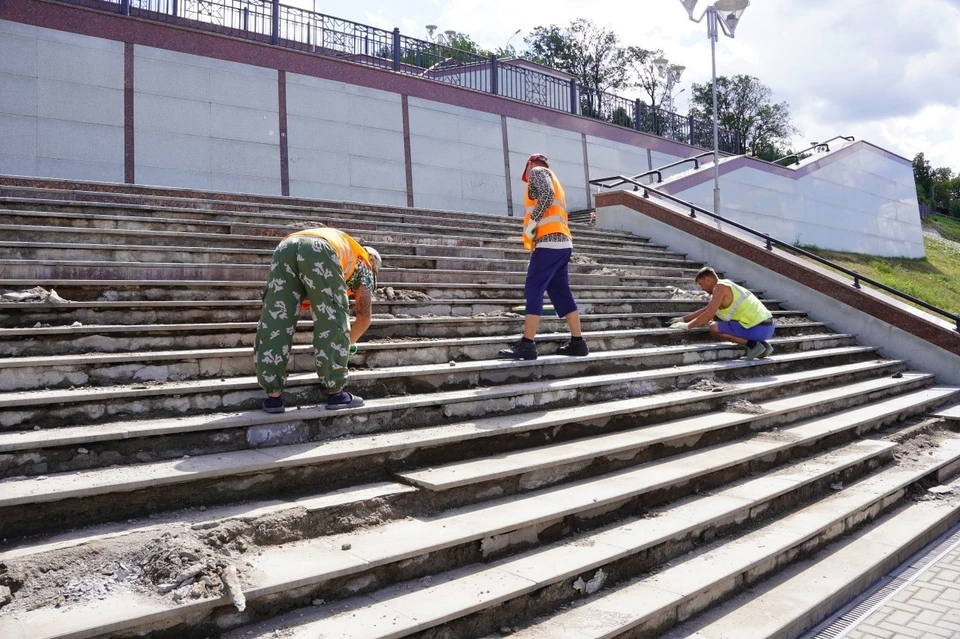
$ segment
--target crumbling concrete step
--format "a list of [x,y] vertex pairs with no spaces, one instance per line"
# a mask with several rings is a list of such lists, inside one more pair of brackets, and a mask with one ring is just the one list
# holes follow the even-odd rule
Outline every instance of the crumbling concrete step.
[[[662,442],[678,441],[675,446],[708,443],[710,430],[738,427],[765,428],[920,389],[933,383],[933,376],[909,372],[890,375],[894,367],[874,364],[823,368],[813,371],[743,380],[734,385],[715,385],[712,390],[685,390],[598,404],[489,417],[484,404],[506,398],[503,388],[498,396],[489,391],[477,396],[455,391],[439,397],[409,396],[366,406],[363,413],[340,417],[315,408],[280,416],[257,412],[194,416],[173,420],[156,419],[0,434],[0,477],[50,474],[113,465],[142,463],[236,450],[321,441],[325,469],[333,481],[355,475],[363,463],[375,473],[363,480],[376,481],[380,473],[426,466],[434,463],[476,455],[478,449],[488,454],[594,434],[634,428],[639,421],[650,427],[649,436],[656,437],[666,427],[656,425],[666,420],[707,436],[695,440],[678,432]],[[431,416],[432,405],[458,405],[452,416],[469,417],[472,407],[477,420],[457,423]],[[763,414],[723,413],[726,404],[762,401]],[[526,388],[533,396],[537,390],[532,384]]]
[[[0,288],[21,291],[37,286],[58,291],[63,298],[74,301],[155,301],[196,300],[200,291],[218,300],[236,300],[259,299],[265,286],[264,281],[254,280],[245,282],[233,280],[209,281],[192,281],[187,284],[179,280],[89,280],[43,279],[35,280],[1,279]],[[485,298],[502,298],[523,299],[524,284],[426,283],[401,288],[400,283],[381,278],[377,287],[384,290],[377,299],[389,299],[385,293],[388,287],[422,293],[431,298],[446,299]],[[592,285],[588,286],[573,286],[572,291],[577,299],[634,297],[638,296],[661,299],[670,299],[674,297],[688,297],[688,293],[671,286],[630,287]],[[753,290],[759,297],[763,291]]]
[[[471,563],[521,547],[524,531],[529,545],[549,525],[612,498],[621,503],[632,500],[637,488],[617,481],[624,474],[545,491],[518,499],[503,500],[425,520],[409,520],[350,535],[308,540],[286,547],[271,548],[251,561],[257,579],[245,592],[248,604],[256,612],[260,598],[268,596],[276,610],[283,594],[296,589],[300,597],[340,598],[352,592],[366,595],[311,611],[302,609],[272,621],[278,625],[240,628],[238,632],[265,635],[280,627],[301,637],[402,637],[556,585],[567,591],[540,598],[541,606],[573,598],[573,578],[602,566],[610,572],[644,553],[657,558],[683,552],[703,531],[730,527],[767,509],[776,510],[799,499],[799,494],[855,467],[861,468],[891,450],[889,444],[863,442],[800,468],[794,467],[729,488],[721,494],[695,498],[650,518],[633,521],[489,564],[464,566],[463,552],[458,563],[452,556],[458,548],[472,548]],[[208,619],[208,628],[217,622],[221,629],[242,623],[243,617],[228,620],[225,600],[192,603],[171,608],[157,601],[135,610],[106,606],[96,611],[99,621],[119,630],[173,627],[182,619]],[[20,632],[41,632],[56,625],[57,634],[34,637],[76,637],[95,624],[50,610],[22,615],[14,627]],[[395,581],[423,576],[416,562],[405,561],[428,553],[433,558],[442,557],[452,571],[433,579],[375,591]],[[413,612],[405,603],[425,600],[424,593],[432,599],[431,607]],[[517,608],[499,608],[502,621],[516,621]],[[480,636],[477,627],[453,636]],[[349,550],[333,551],[348,542]]]
[[[596,354],[586,358],[550,356],[527,362],[481,361],[454,365],[422,365],[353,372],[348,386],[363,396],[373,398],[514,383],[542,379],[572,378],[577,387],[581,377],[614,375],[626,397],[662,392],[664,388],[710,371],[719,379],[729,380],[752,376],[761,368],[771,374],[781,374],[812,366],[832,366],[875,358],[875,349],[856,346],[828,348],[776,355],[764,360],[741,361],[742,348],[720,345],[694,345],[687,347],[640,349]],[[0,395],[0,430],[14,430],[26,427],[62,425],[78,421],[93,423],[147,414],[159,416],[183,415],[196,411],[255,409],[261,404],[262,393],[254,377],[229,378],[172,382],[147,382],[131,386],[103,387],[83,387],[63,390],[10,392]],[[292,404],[319,404],[325,401],[326,395],[315,373],[290,375],[285,392]]]
[[[797,486],[821,486],[886,443],[865,441],[817,458],[810,466],[803,464],[735,485],[713,495],[696,498],[657,512],[656,516],[622,524],[481,566],[471,566],[452,570],[437,579],[403,583],[322,607],[302,608],[262,623],[239,627],[226,635],[226,639],[265,639],[280,630],[291,639],[334,636],[346,639],[383,639],[407,636],[441,626],[451,636],[478,636],[527,622],[532,615],[584,599],[585,603],[555,617],[568,617],[582,623],[567,627],[552,620],[509,634],[526,639],[581,639],[617,636],[596,631],[618,618],[625,620],[689,591],[691,585],[734,566],[736,562],[703,567],[707,572],[673,592],[633,587],[641,596],[631,601],[624,595],[615,601],[624,608],[610,606],[618,593],[604,594],[604,587],[680,555],[717,530],[735,533],[741,522],[749,524],[764,514],[783,512],[776,506],[786,500],[797,502]],[[958,450],[938,450],[939,459],[917,472],[893,467],[857,483],[842,495],[828,498],[835,509],[831,512],[816,504],[806,507],[806,520],[787,516],[778,520],[791,528],[768,526],[728,543],[743,553],[773,562],[789,560],[789,542],[804,536],[814,546],[820,536],[831,537],[862,519],[876,517],[898,499],[904,488],[934,471],[938,463]],[[762,539],[782,543],[779,547],[745,549],[747,539]],[[588,606],[596,616],[592,621],[586,614],[575,618],[575,613]]]
[[[262,303],[258,298],[247,300],[140,301],[116,301],[72,302],[68,304],[53,304],[41,302],[27,302],[0,304],[0,327],[17,327],[32,326],[37,322],[56,325],[71,324],[78,321],[84,324],[165,323],[259,321]],[[405,300],[375,299],[374,310],[377,315],[392,315],[402,317],[450,316],[467,318],[490,314],[523,313],[523,300],[514,299],[461,299]],[[688,313],[704,306],[707,301],[700,299],[621,298],[617,299],[588,299],[577,302],[581,314],[668,313],[675,315]],[[779,310],[781,306],[779,300],[762,300],[769,310]]]
[[[0,278],[7,279],[126,279],[147,280],[153,279],[210,280],[248,280],[266,278],[268,264],[236,264],[141,262],[128,264],[111,261],[0,259]],[[523,284],[526,275],[519,271],[500,271],[417,268],[397,269],[385,266],[381,271],[383,278],[400,284],[421,282],[435,283]],[[572,272],[569,279],[574,286],[599,285],[664,286],[689,287],[691,283],[688,277],[624,275],[619,268],[615,271],[608,269],[604,274],[593,274]]]
[[[907,504],[876,522],[825,548],[818,553],[787,568],[766,581],[752,586],[748,592],[709,610],[667,633],[664,639],[683,639],[689,637],[700,639],[795,639],[850,601],[946,531],[960,519],[960,504],[955,497],[947,501],[923,501]],[[960,480],[943,487],[960,494]]]
[[[82,386],[95,386],[208,379],[255,374],[252,348],[197,351],[150,351],[126,354],[85,354],[44,357],[11,358],[0,360],[0,391],[24,391]],[[378,353],[368,349],[352,363],[355,368],[370,366],[376,369],[445,364],[463,367],[470,362],[497,360],[497,351],[505,346],[501,340],[487,339],[467,345],[454,343],[438,348],[427,342],[379,344]],[[743,354],[742,348],[706,340],[706,331],[700,331],[696,340],[683,339],[684,345],[677,345],[678,336],[660,346],[652,346],[642,340],[617,339],[617,349],[597,348],[592,351],[592,359],[621,355],[625,351],[645,349],[650,365],[662,361],[662,348],[676,346],[679,363],[706,361],[715,357],[712,351],[723,350],[722,358],[733,358]],[[853,336],[841,334],[803,335],[773,339],[773,346],[781,353],[856,345]],[[291,373],[310,372],[316,369],[313,345],[305,344],[293,347],[287,369]],[[553,339],[542,354],[545,358],[555,353],[561,342]],[[579,358],[569,366],[580,370],[589,358]],[[641,363],[631,361],[629,365],[645,369]],[[704,342],[697,346],[689,341]]]
[[[62,262],[91,262],[114,261],[124,266],[179,265],[194,267],[202,265],[214,268],[238,268],[258,266],[266,270],[271,261],[272,249],[234,249],[175,246],[166,247],[147,245],[120,246],[112,244],[69,244],[42,242],[19,243],[15,242],[0,242],[0,247],[7,260],[20,259],[24,261],[56,260]],[[383,261],[391,269],[411,269],[449,271],[525,273],[530,259],[501,259],[458,257],[404,256],[384,252]],[[626,277],[679,278],[692,281],[698,269],[695,265],[669,267],[626,264],[608,260],[603,265],[570,263],[569,268],[571,276],[595,274],[602,271]]]
[[[840,492],[737,539],[717,542],[692,557],[624,587],[595,598],[513,635],[519,639],[535,639],[562,636],[574,639],[620,636],[625,633],[661,633],[677,623],[738,591],[755,583],[789,563],[797,556],[820,548],[866,521],[877,519],[903,491],[903,482],[891,482],[896,490],[891,493],[887,473],[881,473],[844,489]],[[897,520],[904,516],[913,518],[916,524],[912,534],[933,537],[960,519],[960,511],[955,504],[927,502],[907,505],[897,513]],[[934,474],[942,464],[922,464],[920,470],[913,470],[914,480]],[[949,439],[935,452],[958,451],[957,439]],[[875,549],[887,556],[897,552],[888,545]],[[871,526],[872,530],[890,530],[885,521]],[[737,637],[754,637],[747,626]],[[870,539],[879,541],[875,533]]]
[[[142,516],[152,511],[267,497],[292,491],[297,481],[318,482],[327,457],[313,445],[226,452],[181,460],[97,469],[32,478],[3,480],[0,502],[0,535],[11,538],[71,525],[77,513],[86,513],[85,521],[103,521],[104,517],[119,519]],[[625,501],[642,495],[646,507],[686,496],[812,453],[923,412],[957,392],[952,388],[931,388],[788,426],[775,434],[761,433],[741,441],[719,444],[602,475],[594,481],[610,480],[597,486],[592,503],[578,506],[564,503],[564,517],[579,510],[598,513],[614,510]],[[502,496],[502,491],[474,492],[468,501]],[[558,507],[552,498],[542,504],[528,503],[531,509]],[[543,488],[532,486],[528,495],[542,494]]]
[[[723,413],[676,420],[655,426],[602,435],[486,457],[448,463],[424,469],[401,472],[396,475],[408,483],[436,492],[447,492],[465,488],[482,495],[497,486],[504,493],[525,491],[556,483],[570,476],[575,476],[604,461],[604,466],[624,466],[702,446],[706,443],[749,433],[751,429],[758,430],[755,424],[744,430],[741,425],[749,421],[740,413]],[[872,429],[870,422],[857,422],[857,414],[872,415],[872,408],[899,405],[912,405],[921,413],[956,398],[960,393],[960,389],[941,387],[883,400],[873,400],[870,408],[849,408],[829,416],[839,424],[857,423],[857,435]],[[781,400],[750,406],[761,415],[778,411],[780,406],[793,406],[793,400]],[[770,434],[768,426],[763,434],[789,439],[800,431],[796,428]],[[828,402],[831,392],[842,393],[843,388],[817,393]],[[832,410],[840,410],[843,405],[834,405]]]
[[[252,345],[256,322],[234,322],[228,323],[171,324],[38,327],[0,329],[0,356],[37,356],[53,354],[192,348],[227,347]],[[515,341],[522,329],[523,317],[512,314],[502,316],[375,319],[365,335],[364,340],[440,339],[496,336],[507,341]],[[643,314],[584,315],[580,323],[586,331],[631,330],[660,331],[671,313]],[[793,311],[774,311],[775,319],[791,326],[801,334],[819,332],[823,325],[804,321],[803,314]],[[552,330],[566,330],[566,324],[562,319],[548,316],[543,319],[541,336]],[[294,343],[309,343],[309,338],[305,332],[312,331],[312,321],[299,321]]]
[[945,420],[954,428],[960,427],[960,404],[946,408],[936,413],[936,416]]
[[[148,220],[133,218],[94,219],[78,214],[73,218],[43,218],[35,220],[46,224],[15,224],[14,220],[24,216],[0,210],[0,215],[7,224],[0,224],[0,233],[7,241],[30,244],[40,241],[65,245],[109,240],[110,245],[188,246],[202,248],[273,250],[282,237],[299,229],[295,227],[276,227],[277,233],[263,235],[263,228],[250,224],[249,235],[242,234],[243,229],[226,223],[206,222],[196,225],[184,220]],[[379,247],[390,246],[392,255],[466,257],[493,259],[529,259],[529,254],[516,239],[494,239],[487,236],[425,236],[423,231],[399,232],[358,230],[351,233],[358,241]],[[642,246],[618,248],[594,244],[587,240],[578,240],[576,255],[599,261],[612,260],[628,264],[648,264],[662,266],[692,266],[683,256],[655,249],[643,250]]]

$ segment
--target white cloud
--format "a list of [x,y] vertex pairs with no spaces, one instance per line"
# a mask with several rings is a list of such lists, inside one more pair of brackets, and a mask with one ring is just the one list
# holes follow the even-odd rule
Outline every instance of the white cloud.
[[[960,172],[960,57],[955,46],[960,40],[960,0],[752,0],[733,40],[721,36],[717,46],[717,74],[752,74],[772,88],[775,100],[788,102],[801,134],[794,140],[796,147],[837,135],[852,135],[909,158],[922,150],[934,166],[949,166]],[[318,3],[318,10],[334,16],[388,29],[398,26],[404,34],[424,38],[426,23],[463,32],[487,48],[501,47],[518,27],[523,30],[511,43],[522,46],[521,37],[537,25],[563,24],[583,16],[615,29],[624,44],[663,49],[672,61],[687,66],[681,86],[710,80],[710,54],[705,23],[693,24],[676,0],[640,0],[633,2],[555,0],[549,3],[508,0],[409,0],[405,2],[332,0]],[[676,103],[679,110],[685,110],[689,87]],[[284,0],[310,9],[313,0]]]

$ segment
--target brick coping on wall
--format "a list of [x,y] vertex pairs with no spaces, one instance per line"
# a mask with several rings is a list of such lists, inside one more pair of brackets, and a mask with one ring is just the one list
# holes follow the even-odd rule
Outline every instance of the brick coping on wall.
[[880,291],[858,289],[833,277],[782,252],[767,250],[763,247],[666,208],[650,200],[626,191],[614,191],[596,194],[596,208],[621,205],[714,245],[808,287],[952,353],[960,356],[960,333],[923,312],[912,308],[902,308],[905,304],[887,296]]

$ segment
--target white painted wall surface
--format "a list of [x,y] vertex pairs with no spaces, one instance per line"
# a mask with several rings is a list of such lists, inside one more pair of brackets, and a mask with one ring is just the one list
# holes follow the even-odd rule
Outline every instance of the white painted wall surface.
[[412,97],[408,101],[409,112],[413,182],[416,207],[461,210],[500,215],[507,215],[505,174],[501,118],[497,115]]
[[587,194],[583,158],[583,143],[581,134],[558,129],[534,123],[508,118],[508,141],[510,149],[510,162],[513,198],[515,215],[522,217],[523,213],[526,184],[520,180],[527,159],[531,154],[542,153],[548,157],[550,165],[564,189],[569,210],[585,209],[591,200]]
[[287,74],[287,118],[290,196],[405,206],[407,201],[403,138],[401,97],[397,94],[296,74]]
[[[587,135],[589,174],[591,180],[618,175],[631,176],[640,174],[649,170],[650,159],[645,148]],[[597,190],[592,186],[593,191]]]
[[[912,170],[908,162],[892,158],[870,145],[859,144],[856,150],[798,179],[747,166],[721,176],[721,203],[722,215],[786,242],[817,246],[826,249],[886,256],[921,258],[925,256]],[[713,209],[713,184],[711,180],[673,194],[709,210]],[[822,162],[829,154],[817,156]]]
[[124,179],[123,92],[123,43],[24,25],[0,20],[0,174],[6,174],[119,182]]
[[213,59],[137,45],[134,50],[135,174],[137,183],[265,194],[280,194],[279,105],[277,70]]

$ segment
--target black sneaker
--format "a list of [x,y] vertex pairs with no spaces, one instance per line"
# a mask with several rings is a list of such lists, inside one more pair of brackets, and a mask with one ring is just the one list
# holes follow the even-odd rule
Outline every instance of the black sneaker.
[[281,395],[277,397],[267,397],[262,404],[262,411],[269,413],[283,413],[286,409]]
[[519,341],[507,349],[503,349],[498,352],[498,357],[507,359],[526,360],[537,360],[538,354],[535,342]]
[[558,355],[579,357],[583,357],[589,355],[589,349],[585,340],[572,340],[567,345],[560,347],[557,351]]

